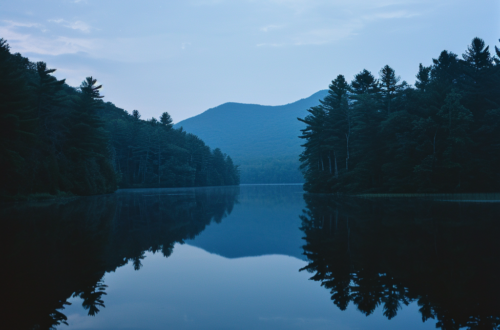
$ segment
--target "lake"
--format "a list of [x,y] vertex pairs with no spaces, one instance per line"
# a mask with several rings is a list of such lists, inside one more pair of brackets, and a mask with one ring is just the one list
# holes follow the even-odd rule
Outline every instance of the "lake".
[[302,185],[243,185],[232,187],[119,190],[116,194],[23,204],[2,205],[2,229],[1,233],[4,256],[3,321],[8,329],[260,329],[482,329],[498,329],[500,322],[500,266],[500,203],[493,198],[366,198],[303,194]]

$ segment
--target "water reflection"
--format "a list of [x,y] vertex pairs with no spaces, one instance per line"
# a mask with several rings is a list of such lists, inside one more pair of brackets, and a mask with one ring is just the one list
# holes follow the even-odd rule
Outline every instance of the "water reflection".
[[83,306],[92,317],[105,305],[106,285],[102,280],[105,273],[113,271],[132,260],[135,270],[140,269],[146,251],[161,252],[166,258],[171,254],[174,244],[193,238],[206,228],[212,221],[219,222],[231,212],[239,194],[239,188],[218,188],[141,190],[125,191],[110,195],[34,204],[29,207],[25,205],[5,207],[1,210],[2,228],[0,236],[5,257],[3,300],[3,323],[7,328],[26,329],[48,329],[67,322],[63,306],[70,304],[66,301],[73,296],[83,298]]
[[312,273],[311,279],[319,282],[330,291],[333,303],[343,311],[352,303],[365,315],[371,315],[378,306],[383,306],[383,314],[389,319],[395,317],[402,306],[416,301],[423,321],[434,319],[439,329],[497,329],[500,325],[500,281],[500,266],[500,244],[498,244],[500,203],[475,203],[443,202],[408,199],[379,199],[375,200],[308,195],[304,196],[307,207],[301,217],[305,241],[304,252],[310,263],[302,269]]

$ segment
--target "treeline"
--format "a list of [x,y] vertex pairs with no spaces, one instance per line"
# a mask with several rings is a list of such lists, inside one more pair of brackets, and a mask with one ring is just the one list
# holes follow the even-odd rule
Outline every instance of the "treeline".
[[93,77],[86,78],[78,89],[68,86],[64,80],[58,80],[51,74],[57,70],[48,68],[44,62],[33,63],[19,54],[11,54],[9,46],[4,39],[0,39],[0,164],[2,171],[0,178],[0,196],[25,195],[40,193],[58,194],[62,192],[83,195],[110,193],[121,187],[167,187],[221,185],[232,185],[240,183],[238,169],[229,157],[218,149],[212,150],[194,135],[172,128],[170,116],[165,112],[160,119],[140,120],[140,112],[134,111],[132,115],[108,102],[104,102],[100,93],[101,87]]
[[119,177],[120,187],[181,187],[235,185],[239,185],[239,170],[230,157],[217,148],[212,151],[202,140],[195,135],[187,133],[182,128],[174,129],[169,114],[165,111],[159,119],[141,120],[139,111],[135,110],[130,114],[108,102],[104,106],[102,115],[106,122],[106,128],[111,134],[111,157],[115,166],[115,170]]
[[278,158],[264,157],[254,159],[241,163],[240,168],[241,182],[248,184],[268,184],[291,183],[303,183],[304,179],[301,172],[298,170],[299,164],[297,157],[288,157],[285,155]]
[[332,81],[327,95],[318,106],[308,109],[309,115],[300,120],[306,124],[300,137],[305,140],[300,160],[306,182],[305,189],[312,192],[485,192],[498,191],[500,187],[500,98],[500,49],[495,47],[496,54],[492,55],[482,39],[475,38],[460,59],[455,53],[444,51],[427,67],[420,64],[415,86],[411,86],[397,76],[394,69],[387,65],[380,70],[378,79],[367,70],[360,71],[349,84],[342,74]]

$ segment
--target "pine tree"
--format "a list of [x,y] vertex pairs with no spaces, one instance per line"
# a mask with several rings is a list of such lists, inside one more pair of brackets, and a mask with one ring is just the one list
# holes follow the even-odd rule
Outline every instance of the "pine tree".
[[104,129],[104,123],[98,115],[98,110],[103,107],[101,99],[105,96],[100,95],[100,90],[103,85],[97,85],[97,80],[91,77],[87,77],[80,86],[80,94],[75,102],[75,109],[70,123],[69,150],[69,154],[74,164],[73,179],[76,183],[72,190],[78,194],[96,194],[114,191],[116,188],[116,177],[112,165],[109,160],[109,147],[107,133]]
[[477,71],[483,70],[492,66],[492,59],[489,52],[489,46],[485,46],[485,42],[481,39],[477,37],[473,39],[471,44],[463,55],[463,59],[472,67]]
[[391,114],[391,107],[392,101],[396,94],[399,90],[401,86],[398,83],[401,78],[395,74],[395,71],[388,64],[381,69],[379,73],[380,77],[380,84],[383,97],[387,110],[387,114]]
[[16,62],[14,58],[10,53],[10,48],[6,41],[0,38],[0,166],[2,170],[0,181],[0,193],[4,194],[31,193],[31,188],[33,180],[33,172],[27,167],[26,158],[28,154],[34,146],[35,142],[35,137],[36,119],[33,113],[33,108],[30,104],[30,92],[27,83],[26,75]]
[[306,180],[304,187],[307,191],[318,191],[322,192],[329,191],[331,185],[329,181],[332,177],[338,180],[338,175],[337,156],[333,147],[337,145],[336,137],[329,137],[326,129],[327,119],[327,114],[325,110],[321,105],[308,109],[309,114],[304,119],[296,118],[300,121],[306,124],[305,128],[301,129],[302,135],[298,137],[306,141],[303,145],[304,149],[299,158],[301,162],[300,168],[303,172]]
[[342,152],[345,156],[345,170],[349,171],[350,147],[350,143],[352,131],[354,114],[349,99],[350,85],[345,79],[343,75],[338,75],[336,79],[330,84],[328,94],[325,99],[320,101],[327,114],[326,119],[326,134],[335,139],[331,142],[340,141],[344,141],[344,147],[340,148],[339,144],[333,143],[330,147],[334,150],[344,150]]
[[354,79],[351,83],[351,91],[355,94],[359,95],[368,94],[374,94],[380,91],[379,83],[375,78],[370,71],[365,69],[359,73],[355,75]]
[[171,129],[173,127],[172,120],[170,116],[167,112],[163,112],[160,118],[160,121],[166,128]]
[[417,80],[415,84],[415,88],[416,86],[420,91],[425,92],[429,85],[431,80],[430,74],[431,70],[432,67],[427,67],[423,66],[420,62],[419,66],[419,70],[416,76]]

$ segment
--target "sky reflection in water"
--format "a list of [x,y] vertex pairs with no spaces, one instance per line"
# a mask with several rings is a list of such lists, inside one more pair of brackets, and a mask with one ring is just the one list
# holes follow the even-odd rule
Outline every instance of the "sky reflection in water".
[[391,329],[411,329],[434,328],[433,322],[422,323],[416,302],[401,310],[396,318],[390,321],[382,315],[381,307],[372,315],[365,317],[352,306],[342,312],[332,304],[329,292],[315,282],[309,280],[312,274],[298,271],[307,265],[302,249],[304,233],[299,229],[301,225],[300,215],[305,206],[301,186],[242,186],[232,213],[219,224],[212,223],[198,236],[184,245],[176,244],[171,257],[165,258],[160,254],[147,253],[140,271],[135,271],[131,263],[105,276],[104,280],[108,287],[105,307],[96,318],[89,318],[80,306],[81,299],[73,299],[74,304],[65,310],[70,328],[79,329],[115,328],[160,329],[166,328],[183,329]]
[[[11,328],[30,329],[38,323],[43,330],[55,325],[59,329],[400,329],[435,329],[437,324],[443,329],[495,329],[499,322],[499,271],[500,248],[498,243],[500,203],[443,202],[414,199],[362,199],[304,195],[300,186],[243,186],[239,188],[153,189],[122,190],[115,194],[0,209],[2,218],[6,219],[1,237],[9,266],[5,273],[9,284],[3,292],[5,300],[11,302],[4,311]],[[72,304],[62,309],[66,300]],[[423,315],[431,318],[422,323]],[[66,318],[69,325],[59,324]]]
[[[329,292],[314,282],[308,280],[311,274],[297,271],[308,263],[293,257],[274,255],[229,259],[211,254],[197,247],[177,244],[172,255],[167,259],[159,254],[148,253],[140,271],[135,271],[130,263],[114,272],[106,274],[104,281],[109,286],[105,308],[94,318],[88,317],[80,304],[81,299],[73,300],[74,304],[66,309],[70,329],[119,329],[123,328],[142,329],[323,329],[435,329],[433,322],[422,323],[416,303],[404,308],[394,320],[388,321],[379,310],[368,318],[361,314],[352,306],[343,313],[331,303]],[[62,330],[68,327],[60,326]]]

